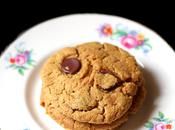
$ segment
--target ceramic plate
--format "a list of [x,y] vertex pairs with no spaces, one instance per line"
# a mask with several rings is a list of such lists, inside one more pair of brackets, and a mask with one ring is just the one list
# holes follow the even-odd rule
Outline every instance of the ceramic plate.
[[0,79],[1,83],[0,88],[0,126],[1,130],[63,130],[63,128],[56,124],[49,116],[45,114],[45,110],[40,105],[39,101],[41,86],[41,81],[39,74],[40,69],[44,61],[52,54],[59,49],[64,47],[76,45],[85,42],[93,41],[108,42],[120,47],[126,50],[136,57],[137,61],[143,68],[144,75],[146,80],[146,87],[148,92],[145,103],[140,111],[135,115],[130,117],[128,122],[121,127],[120,130],[146,130],[175,130],[175,84],[174,80],[175,68],[175,53],[165,41],[159,36],[157,34],[146,27],[140,24],[120,17],[114,16],[95,14],[77,14],[75,15],[69,15],[53,19],[40,24],[30,29],[17,38],[2,54],[0,60]]

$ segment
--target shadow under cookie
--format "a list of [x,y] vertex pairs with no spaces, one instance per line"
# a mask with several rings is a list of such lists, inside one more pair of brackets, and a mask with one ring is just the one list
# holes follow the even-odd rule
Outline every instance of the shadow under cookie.
[[155,76],[151,71],[149,68],[146,68],[142,69],[142,70],[145,80],[145,84],[147,92],[147,94],[143,105],[141,109],[142,110],[139,110],[137,114],[133,116],[131,116],[129,120],[126,123],[126,125],[122,125],[120,129],[121,130],[125,130],[129,128],[131,129],[129,130],[134,130],[139,129],[139,128],[144,126],[144,125],[149,119],[152,114],[156,108],[155,103],[154,105],[154,101],[160,96],[159,88],[158,90],[159,86],[159,84],[156,80]]

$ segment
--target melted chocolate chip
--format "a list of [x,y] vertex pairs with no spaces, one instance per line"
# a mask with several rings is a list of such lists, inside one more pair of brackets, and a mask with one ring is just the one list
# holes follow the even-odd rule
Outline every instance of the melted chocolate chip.
[[100,73],[105,74],[109,74],[114,76],[118,79],[118,81],[115,85],[108,87],[110,88],[105,88],[101,86],[98,86],[96,87],[103,91],[105,92],[109,92],[114,90],[122,85],[124,83],[117,77],[119,76],[116,76],[117,75],[113,72],[107,69],[102,69],[101,68]]
[[120,83],[118,84],[116,84],[110,87],[111,88],[104,89],[103,87],[99,86],[97,86],[98,89],[104,92],[109,92],[114,90],[119,87],[121,87],[122,84]]
[[101,68],[100,73],[105,74],[109,74],[107,73],[111,74],[112,73],[108,70],[106,69],[102,69]]
[[119,80],[120,80],[120,79],[117,74],[107,69],[102,69],[101,68],[100,73],[105,74],[110,74],[114,76]]
[[64,59],[61,65],[61,68],[64,73],[69,74],[73,74],[77,73],[80,69],[81,68],[81,64],[79,60],[76,58],[66,58],[68,59]]

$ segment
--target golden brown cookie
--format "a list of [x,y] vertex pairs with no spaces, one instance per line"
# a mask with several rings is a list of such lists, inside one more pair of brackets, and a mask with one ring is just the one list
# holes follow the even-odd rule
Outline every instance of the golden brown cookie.
[[[57,117],[51,117],[55,120],[63,127],[66,129],[71,130],[111,130],[118,127],[128,120],[128,119],[127,116],[128,118],[127,114],[123,116],[119,119],[115,121],[110,124],[96,124],[84,123],[76,121],[61,114],[59,115],[57,115]],[[56,115],[53,115],[51,116],[55,116]]]
[[[46,112],[52,117],[56,116],[61,114],[68,118],[75,121],[80,122],[90,123],[95,125],[100,124],[110,124],[115,121],[123,117],[131,108],[133,102],[137,94],[138,88],[143,80],[142,74],[138,66],[134,57],[125,51],[117,47],[107,43],[101,44],[97,42],[92,42],[79,45],[75,47],[67,48],[60,50],[55,54],[48,59],[44,65],[41,72],[41,76],[43,83],[41,95],[41,104],[46,108]],[[136,107],[131,111],[133,111],[138,107],[135,105]]]
[[146,92],[143,81],[142,83],[139,87],[137,92],[137,96],[134,97],[134,102],[131,107],[129,111],[123,116],[119,119],[116,120],[110,124],[92,124],[79,122],[70,118],[65,116],[66,115],[58,114],[59,113],[55,114],[53,113],[56,112],[52,109],[51,111],[48,111],[52,114],[50,114],[53,119],[67,130],[118,130],[116,129],[128,120],[128,115],[131,114],[136,113],[134,112],[138,111],[142,104],[145,98]]

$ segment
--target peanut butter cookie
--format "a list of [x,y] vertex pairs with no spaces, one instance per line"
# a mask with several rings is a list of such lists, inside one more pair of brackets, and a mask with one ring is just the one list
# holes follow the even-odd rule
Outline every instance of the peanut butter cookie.
[[[92,126],[105,126],[117,121],[120,121],[119,125],[125,121],[130,110],[133,114],[137,109],[141,105],[137,105],[136,100],[138,96],[137,95],[140,87],[144,88],[143,83],[143,77],[134,57],[122,49],[110,44],[105,43],[101,44],[97,42],[91,42],[79,45],[75,47],[64,48],[60,50],[55,54],[48,59],[44,65],[41,71],[42,86],[41,99],[41,105],[45,107],[47,113],[53,118],[59,122],[55,117],[60,117],[75,122],[88,124]],[[144,100],[145,90],[140,94],[142,99],[140,104],[142,104],[143,100]]]

